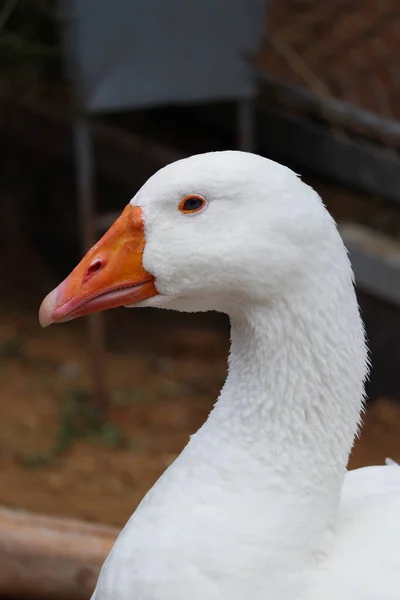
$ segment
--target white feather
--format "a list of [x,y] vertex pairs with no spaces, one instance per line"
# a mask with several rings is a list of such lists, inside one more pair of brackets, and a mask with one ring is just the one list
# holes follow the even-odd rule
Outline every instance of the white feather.
[[[146,236],[144,267],[155,276],[160,295],[141,304],[179,310],[220,310],[231,316],[232,340],[227,381],[207,421],[143,500],[119,537],[102,570],[93,599],[98,600],[396,600],[400,599],[400,470],[394,464],[346,472],[346,464],[360,421],[368,360],[363,328],[353,288],[353,276],[347,255],[335,225],[317,194],[287,168],[257,156],[234,151],[196,156],[167,166],[150,179],[131,202],[143,208]],[[202,194],[209,204],[198,214],[182,215],[177,208],[182,197],[190,193]]]

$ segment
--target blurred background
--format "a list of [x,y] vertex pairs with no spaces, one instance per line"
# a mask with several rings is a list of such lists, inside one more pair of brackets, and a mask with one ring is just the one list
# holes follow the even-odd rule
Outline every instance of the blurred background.
[[396,0],[367,3],[362,0],[190,0],[63,0],[1,0],[0,7],[0,457],[1,465],[0,504],[6,507],[118,526],[123,525],[147,490],[172,461],[206,417],[225,378],[229,335],[227,318],[215,314],[195,315],[117,309],[98,317],[40,330],[37,315],[41,299],[69,273],[81,255],[105,230],[148,177],[160,167],[180,157],[204,151],[237,148],[254,151],[292,167],[319,192],[339,225],[355,269],[359,298],[371,348],[373,365],[364,427],[350,460],[350,467],[383,463],[387,455],[400,461],[400,167],[400,6]]

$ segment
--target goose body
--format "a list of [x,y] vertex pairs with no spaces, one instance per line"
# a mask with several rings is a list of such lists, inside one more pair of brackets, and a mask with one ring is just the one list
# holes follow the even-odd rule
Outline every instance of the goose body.
[[217,310],[228,314],[231,321],[231,347],[227,380],[208,419],[143,500],[119,536],[102,569],[92,600],[379,600],[400,599],[400,467],[394,464],[346,472],[347,461],[360,421],[368,363],[363,327],[354,291],[351,266],[335,224],[316,193],[287,168],[259,156],[237,152],[203,154],[171,164],[154,175],[135,196],[118,221],[69,276],[42,304],[40,318],[43,326],[122,304],[190,311]]

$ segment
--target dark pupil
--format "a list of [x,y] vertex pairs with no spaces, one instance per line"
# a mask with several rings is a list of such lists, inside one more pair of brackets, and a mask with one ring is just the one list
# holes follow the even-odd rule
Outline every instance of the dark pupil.
[[191,211],[199,209],[202,205],[203,204],[202,200],[198,198],[193,197],[187,199],[184,204],[184,210]]

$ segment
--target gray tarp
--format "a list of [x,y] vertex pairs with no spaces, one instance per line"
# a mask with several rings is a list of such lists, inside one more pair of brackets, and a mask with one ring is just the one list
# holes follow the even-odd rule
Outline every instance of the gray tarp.
[[89,111],[104,111],[136,108],[160,104],[198,102],[207,100],[242,99],[253,96],[253,79],[246,59],[259,46],[265,22],[266,0],[61,0],[66,52],[83,105]]

